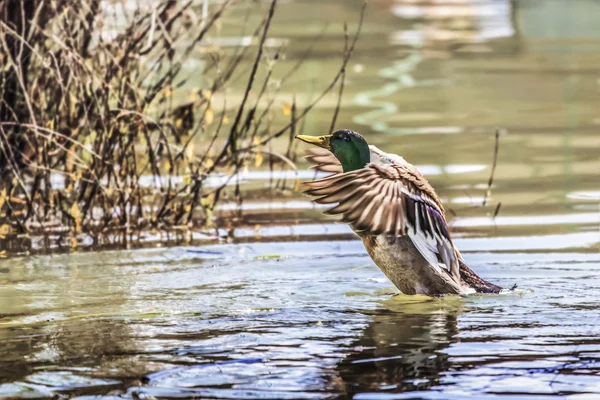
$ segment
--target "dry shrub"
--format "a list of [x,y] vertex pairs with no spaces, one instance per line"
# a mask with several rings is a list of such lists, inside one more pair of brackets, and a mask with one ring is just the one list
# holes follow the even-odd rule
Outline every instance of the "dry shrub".
[[[346,31],[346,45],[340,67],[331,82],[313,102],[302,109],[292,104],[288,122],[275,127],[270,116],[278,89],[268,90],[281,49],[265,51],[270,26],[276,7],[276,0],[264,7],[264,17],[258,26],[250,27],[253,45],[226,51],[208,40],[231,8],[239,4],[228,0],[217,3],[200,0],[182,1],[175,0],[147,1],[53,0],[0,0],[0,90],[2,94],[0,106],[0,235],[15,239],[41,235],[46,246],[55,242],[77,246],[85,236],[94,244],[107,242],[110,235],[126,240],[145,230],[188,229],[205,225],[227,182],[217,187],[206,187],[206,178],[218,172],[232,176],[264,151],[264,146],[277,137],[294,134],[297,124],[323,96],[341,82],[358,33],[350,41]],[[234,74],[247,82],[242,97],[228,115],[225,101],[216,102],[217,95],[226,100],[225,92]],[[203,86],[192,92],[184,88],[191,74],[184,72],[185,64],[202,60],[196,74],[202,76]],[[209,138],[203,148],[193,148],[200,137]],[[4,246],[27,247],[29,241]],[[281,160],[291,163],[286,155],[276,155]],[[294,73],[296,65],[286,77]]]

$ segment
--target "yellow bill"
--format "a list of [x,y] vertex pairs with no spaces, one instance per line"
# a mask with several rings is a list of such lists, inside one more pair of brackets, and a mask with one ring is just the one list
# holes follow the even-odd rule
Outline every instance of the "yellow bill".
[[331,151],[330,140],[332,136],[332,135],[317,136],[301,135],[296,135],[295,138],[307,143],[315,145],[319,147],[321,147]]

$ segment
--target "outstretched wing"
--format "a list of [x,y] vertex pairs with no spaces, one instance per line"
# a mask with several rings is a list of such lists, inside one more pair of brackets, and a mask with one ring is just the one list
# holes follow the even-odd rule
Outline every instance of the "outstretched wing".
[[307,154],[304,158],[308,161],[315,164],[312,168],[318,171],[331,173],[338,174],[343,172],[343,169],[339,161],[329,150],[323,148],[315,147],[307,151]]
[[411,164],[368,164],[365,168],[304,183],[308,188],[305,193],[316,197],[315,202],[322,204],[338,204],[326,212],[333,215],[341,214],[344,222],[351,223],[356,231],[364,234],[373,235],[386,234],[394,237],[408,235],[415,246],[423,256],[431,265],[445,268],[455,279],[459,279],[459,266],[457,256],[449,234],[442,204],[438,200],[434,190],[424,177]]

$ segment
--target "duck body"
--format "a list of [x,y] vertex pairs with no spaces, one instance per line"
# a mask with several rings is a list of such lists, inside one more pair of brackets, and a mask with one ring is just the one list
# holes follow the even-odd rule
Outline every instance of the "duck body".
[[[314,197],[317,203],[335,205],[325,214],[342,215],[342,221],[348,223],[361,239],[370,257],[394,285],[404,294],[444,295],[449,294],[467,295],[474,293],[499,293],[502,288],[482,279],[467,266],[453,243],[449,233],[443,207],[432,187],[413,165],[405,161],[401,156],[386,153],[374,146],[368,146],[361,135],[351,131],[343,130],[324,137],[329,147],[311,149],[306,159],[316,164],[315,169],[332,174],[324,178],[304,183],[307,188],[306,193]],[[362,146],[362,156],[349,145]],[[298,138],[314,144],[316,139]],[[344,141],[336,145],[334,140]],[[351,154],[337,154],[343,151]],[[361,156],[362,162],[356,161]]]
[[415,295],[413,294],[433,295],[454,294],[465,295],[475,293],[475,290],[463,282],[457,282],[448,274],[443,272],[440,267],[431,265],[420,253],[407,236],[394,238],[384,235],[359,235],[370,257],[392,283],[404,294]]

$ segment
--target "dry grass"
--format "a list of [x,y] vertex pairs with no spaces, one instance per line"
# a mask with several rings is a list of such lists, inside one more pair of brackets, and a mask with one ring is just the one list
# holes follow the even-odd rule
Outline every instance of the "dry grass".
[[[278,89],[271,90],[272,74],[283,49],[264,49],[276,7],[276,0],[264,7],[264,15],[258,26],[248,26],[254,46],[241,46],[227,52],[207,40],[238,1],[225,0],[207,8],[204,0],[141,2],[131,9],[132,2],[89,0],[0,0],[0,94],[0,237],[15,239],[3,249],[18,250],[29,245],[31,236],[42,236],[46,245],[52,241],[66,242],[75,248],[85,235],[94,244],[102,244],[112,236],[126,242],[145,230],[185,230],[206,225],[228,182],[208,189],[205,184],[208,177],[220,172],[231,177],[266,152],[265,146],[278,137],[293,137],[299,123],[322,97],[343,83],[344,72],[358,35],[351,37],[345,32],[346,44],[339,70],[315,100],[303,108],[291,103],[287,122],[275,124],[270,117]],[[201,59],[201,69],[195,72],[203,77],[204,85],[193,92],[183,88],[190,77],[184,73],[184,64]],[[234,76],[247,82],[240,101],[227,107],[225,93]],[[283,153],[270,155],[291,166],[291,146]],[[240,188],[235,188],[232,195],[241,200]],[[207,144],[201,149],[196,148],[200,138]],[[291,76],[297,69],[296,65],[285,77]]]

